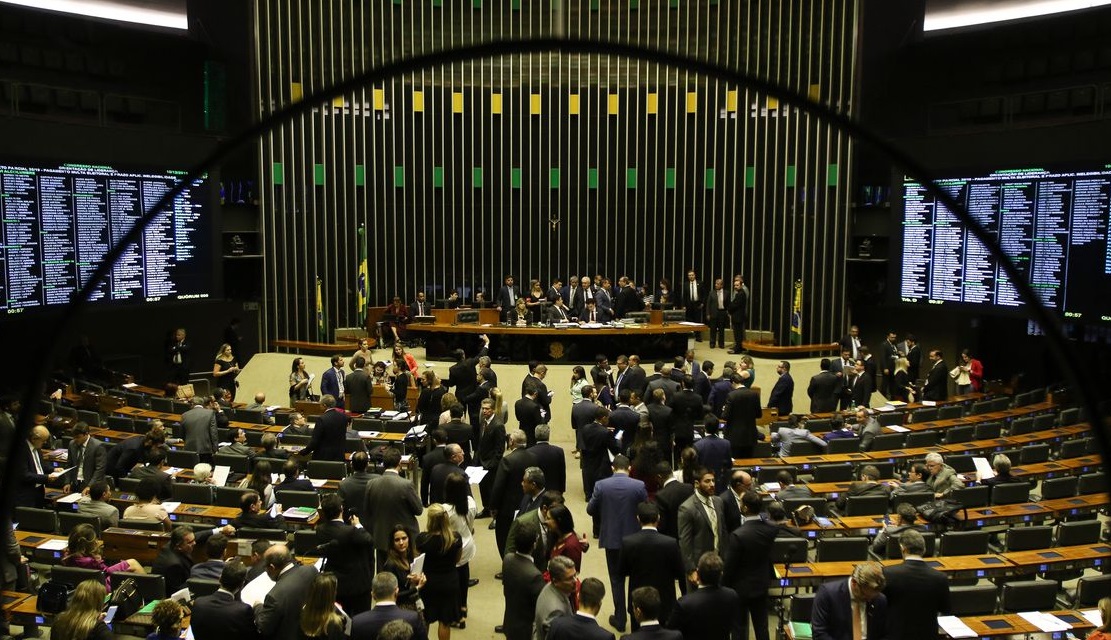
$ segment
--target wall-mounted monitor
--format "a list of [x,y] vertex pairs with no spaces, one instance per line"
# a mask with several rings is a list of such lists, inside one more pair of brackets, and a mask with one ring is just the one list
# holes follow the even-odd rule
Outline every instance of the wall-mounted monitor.
[[[60,307],[71,301],[113,247],[118,245],[137,220],[179,181],[183,172],[159,170],[119,170],[106,166],[77,164],[49,165],[8,164],[0,162],[0,313],[14,314],[38,308]],[[126,249],[105,280],[93,290],[88,299],[95,305],[160,302],[210,298],[214,293],[213,222],[211,212],[212,192],[207,178],[194,181],[156,216],[137,242]]]
[[[1022,277],[1057,315],[1074,322],[1111,323],[1111,245],[1108,240],[1111,211],[1111,163],[1085,167],[1005,169],[946,173],[937,183],[972,214],[1015,262]],[[948,306],[980,307],[986,311],[1025,312],[1025,305],[993,256],[949,210],[916,181],[904,179],[901,196],[895,209],[900,228],[894,235],[898,268],[891,271],[896,280],[891,288],[903,303]]]

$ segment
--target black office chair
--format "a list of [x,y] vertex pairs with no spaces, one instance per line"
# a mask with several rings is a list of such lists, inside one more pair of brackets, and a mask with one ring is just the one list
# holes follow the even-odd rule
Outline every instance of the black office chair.
[[906,415],[902,412],[883,412],[878,414],[876,418],[878,423],[882,426],[900,426],[904,423]]
[[949,590],[950,594],[950,615],[963,616],[990,615],[996,611],[998,595],[998,589],[992,585],[982,585],[980,586],[951,586]]
[[276,490],[276,502],[279,503],[286,509],[293,507],[301,507],[318,508],[319,504],[319,494],[315,491],[304,491],[284,490]]
[[199,505],[213,505],[214,495],[213,485],[182,482],[176,482],[171,485],[172,493],[172,500],[180,502]]
[[936,431],[921,431],[907,434],[905,445],[906,448],[919,448],[937,446],[940,434]]
[[20,530],[54,534],[58,529],[57,517],[55,511],[48,509],[41,509],[30,507],[16,507],[14,517],[14,521],[18,523]]
[[860,438],[838,438],[830,441],[827,450],[827,454],[835,454],[856,453],[860,451]]
[[67,584],[75,588],[82,582],[89,580],[96,580],[99,584],[103,585],[105,581],[105,572],[97,570],[74,567],[70,567],[59,565],[53,565],[50,570],[50,580]]
[[260,425],[264,423],[264,413],[260,410],[254,410],[243,408],[237,408],[232,410],[232,418],[234,421],[252,424],[258,424]]
[[990,505],[1002,505],[1028,502],[1030,498],[1030,485],[1026,482],[1014,482],[1012,483],[1003,483],[995,485],[991,487],[990,500]]
[[138,487],[141,481],[137,478],[129,477],[121,477],[116,480],[116,488],[122,492],[134,494]]
[[974,425],[960,425],[951,427],[945,430],[945,435],[942,443],[949,445],[970,442],[973,438],[975,429]]
[[963,417],[964,413],[964,407],[960,405],[947,405],[938,408],[938,420],[949,420]]
[[771,553],[773,563],[782,564],[800,564],[808,562],[808,543],[805,539],[790,537],[792,538],[776,538],[773,542]]
[[188,588],[193,599],[208,595],[212,595],[220,588],[220,584],[218,580],[198,578],[189,578],[186,582],[186,587]]
[[134,426],[134,422],[132,418],[125,416],[111,415],[106,418],[106,427],[109,429],[119,431],[133,432]]
[[1003,423],[998,421],[990,422],[976,424],[974,429],[973,440],[997,439],[1001,437]]
[[974,457],[970,455],[956,455],[952,456],[946,456],[943,461],[960,474],[971,473],[976,470]]
[[1009,435],[1014,436],[1028,434],[1036,430],[1033,417],[1027,417],[1029,416],[1013,419],[1010,424]]
[[198,452],[181,449],[170,449],[167,453],[167,461],[171,466],[186,469],[193,469],[200,461]]
[[251,447],[262,447],[262,439],[265,434],[265,431],[255,430],[245,430],[246,444]]
[[1058,424],[1061,426],[1070,426],[1080,422],[1080,409],[1076,407],[1070,407],[1060,411],[1058,418]]
[[1007,529],[1003,547],[1005,552],[1023,551],[1050,548],[1053,544],[1053,526],[1012,527]]
[[250,457],[242,455],[216,453],[213,457],[214,465],[230,467],[232,472],[246,474],[250,472]]
[[821,433],[829,431],[831,426],[831,420],[827,418],[818,419],[809,420],[804,424],[808,430],[814,433]]
[[864,561],[868,559],[869,541],[867,537],[831,537],[819,538],[816,543],[816,562],[823,562],[846,561],[844,562]]
[[[888,536],[885,552],[887,559],[902,559],[901,547],[899,545],[899,535]],[[929,531],[920,531],[925,543],[925,552],[923,557],[931,557],[935,555],[936,551],[936,533]]]
[[274,541],[285,542],[287,538],[287,531],[280,529],[254,528],[244,527],[236,531],[237,538],[244,539],[264,539]]
[[137,590],[146,603],[167,598],[165,578],[161,575],[155,574],[137,573],[126,571],[120,571],[108,575],[113,590],[127,578],[135,580]]
[[1044,479],[1041,483],[1041,500],[1049,500],[1076,496],[1078,487],[1079,479],[1077,476],[1064,476],[1056,478]]
[[998,412],[1008,410],[1010,409],[1013,403],[1013,398],[1006,396],[1001,396],[993,399],[992,401],[992,412]]
[[986,554],[988,551],[989,533],[982,531],[952,531],[944,533],[941,537],[939,551],[940,555],[945,556],[976,555]]
[[794,593],[790,598],[789,619],[792,621],[809,623],[812,617],[813,606],[815,597],[815,593]]
[[887,495],[863,495],[861,496],[851,496],[847,498],[845,510],[845,516],[851,516],[883,515],[887,512],[889,500]]
[[373,431],[380,432],[384,430],[384,422],[378,418],[362,418],[354,418],[351,425],[351,429],[355,431]]
[[176,411],[175,410],[174,401],[172,398],[160,397],[150,397],[149,402],[150,410],[165,413],[181,413]]
[[1072,606],[1076,608],[1096,606],[1101,599],[1105,597],[1111,597],[1111,575],[1102,575],[1094,577],[1084,577],[1080,578],[1077,584]]
[[77,421],[79,418],[77,408],[72,407],[59,404],[54,406],[56,415]]
[[922,505],[935,499],[933,493],[927,492],[910,492],[898,494],[892,497],[891,502],[891,507],[893,512],[897,510],[898,506],[903,503],[908,503],[915,507]]
[[917,423],[930,422],[938,419],[938,407],[926,407],[914,410],[911,414],[912,422]]
[[756,473],[756,480],[757,484],[764,484],[770,482],[775,482],[780,471],[787,471],[793,478],[797,478],[798,471],[795,466],[778,466],[772,466],[760,467]]
[[1019,464],[1023,465],[1043,463],[1048,461],[1050,457],[1050,444],[1040,443],[1042,444],[1032,444],[1024,446],[1020,451],[1019,460]]
[[828,516],[828,501],[822,497],[812,497],[810,498],[791,498],[782,500],[783,507],[789,515],[802,506],[807,505],[811,506],[814,510],[816,516]]
[[1038,415],[1034,418],[1035,431],[1039,431],[1051,429],[1057,426],[1057,418],[1056,414],[1051,412],[1052,413],[1045,413]]
[[97,537],[100,537],[102,529],[100,518],[93,515],[62,511],[57,512],[58,524],[58,535],[68,536],[75,527],[81,524],[88,524],[92,526],[96,533]]
[[902,433],[893,433],[889,434],[884,434],[876,436],[873,440],[871,450],[872,452],[895,450],[905,448],[906,435]]
[[294,553],[299,556],[317,556],[321,555],[317,548],[321,543],[315,530],[307,529],[296,529],[293,535],[293,543]]
[[361,437],[349,437],[345,439],[345,453],[350,454],[361,452],[366,453],[367,451],[365,443]]
[[993,409],[993,405],[992,401],[989,400],[985,401],[973,402],[970,408],[969,415],[980,415],[990,413]]
[[287,434],[281,434],[281,443],[288,446],[306,446],[310,443],[311,437],[310,435]]
[[347,477],[347,467],[346,463],[337,461],[312,460],[307,463],[306,474],[311,479],[342,480]]
[[1055,546],[1072,546],[1094,544],[1099,541],[1102,525],[1098,520],[1082,520],[1084,521],[1063,522],[1058,525]]
[[847,463],[834,463],[832,464],[824,464],[816,466],[812,469],[812,481],[816,483],[843,482],[848,482],[853,480],[853,468],[851,464]]
[[241,507],[241,499],[244,494],[252,492],[252,489],[235,487],[219,486],[216,489],[215,506],[233,507],[237,508]]
[[1057,609],[1056,600],[1058,585],[1054,581],[1038,580],[1009,582],[1003,585],[1000,606],[1000,610],[1005,613],[1014,613],[1028,611],[1045,611]]
[[385,422],[383,429],[384,432],[388,433],[405,434],[414,426],[407,420],[390,420]]
[[1096,493],[1106,492],[1108,489],[1105,473],[1101,472],[1079,475],[1078,488],[1078,495],[1086,495]]
[[129,407],[144,409],[149,409],[149,398],[143,394],[131,392],[124,392],[126,402]]
[[123,528],[143,531],[158,532],[164,532],[165,529],[162,523],[153,520],[131,519],[120,518],[118,527]]
[[819,447],[817,444],[807,441],[793,443],[790,450],[790,456],[806,456],[821,455],[826,453],[826,449]]
[[1086,438],[1075,439],[1064,441],[1061,445],[1058,455],[1058,459],[1067,459],[1085,456],[1089,453],[1090,439]]
[[774,453],[770,442],[756,442],[753,448],[752,458],[766,458],[773,457]]

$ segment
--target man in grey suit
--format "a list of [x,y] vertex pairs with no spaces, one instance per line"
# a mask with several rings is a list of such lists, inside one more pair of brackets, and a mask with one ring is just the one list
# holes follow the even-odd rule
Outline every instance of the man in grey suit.
[[198,452],[201,462],[211,463],[219,441],[216,420],[215,407],[216,401],[206,396],[196,396],[193,400],[194,406],[182,414],[181,422],[184,436],[186,450]]
[[723,553],[724,541],[729,533],[726,526],[722,499],[715,492],[715,473],[711,470],[701,467],[695,471],[696,480],[694,494],[680,505],[678,515],[679,543],[683,558],[690,589],[697,589],[696,574],[699,559],[705,552],[715,552],[719,555]]
[[67,494],[71,492],[81,492],[92,483],[105,480],[107,452],[103,444],[92,438],[89,433],[89,426],[84,422],[77,422],[73,428],[73,437],[69,445],[67,464],[75,468],[65,475],[65,484],[62,490]]
[[368,484],[366,490],[363,512],[368,522],[373,523],[373,536],[375,543],[378,567],[384,566],[389,546],[392,540],[392,527],[397,524],[403,525],[409,533],[411,540],[415,540],[419,527],[417,518],[423,511],[423,506],[415,488],[410,481],[400,476],[401,452],[393,447],[387,449],[384,458],[385,471],[381,478]]
[[351,463],[352,473],[340,482],[338,493],[340,494],[345,509],[350,511],[363,520],[364,499],[367,485],[381,478],[381,476],[367,471],[369,457],[366,452],[360,451],[351,455]]
[[532,632],[532,640],[546,640],[553,620],[564,615],[572,615],[570,596],[575,591],[575,580],[578,574],[573,561],[569,558],[561,555],[551,559],[548,565],[548,570],[551,577],[551,582],[541,590],[537,599]]
[[310,565],[301,565],[296,562],[291,551],[283,544],[276,544],[267,549],[262,560],[266,563],[266,573],[276,583],[261,603],[253,603],[255,610],[255,621],[263,640],[298,640],[300,632],[299,621],[302,607],[310,587],[318,572],[316,568]]

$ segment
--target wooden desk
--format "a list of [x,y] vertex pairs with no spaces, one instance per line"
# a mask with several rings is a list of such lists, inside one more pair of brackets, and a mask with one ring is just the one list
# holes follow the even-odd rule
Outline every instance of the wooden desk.
[[[994,614],[981,616],[969,616],[959,618],[980,638],[986,638],[1007,636],[1044,637],[1063,637],[1063,635],[1043,632],[1017,614]],[[1061,618],[1072,625],[1074,630],[1091,629],[1095,627],[1085,619],[1080,611],[1074,610],[1058,610],[1046,612]],[[940,632],[945,637],[950,637]]]
[[59,541],[68,542],[68,537],[53,534],[18,530],[14,532],[18,545],[36,561],[46,564],[59,564],[63,556],[63,551],[59,550],[42,549],[38,548],[48,541]]
[[1079,515],[1094,512],[1111,504],[1111,497],[1107,494],[1091,494],[1048,500],[1043,500],[1037,504],[1053,512],[1054,517],[1058,518]]
[[[969,509],[967,511],[967,516],[961,528],[966,529],[977,529],[995,526],[1024,523],[1041,522],[1053,516],[1053,511],[1038,503],[1018,503],[1006,505],[998,505]],[[965,512],[958,512],[959,515]]]
[[[984,554],[985,555],[934,557],[923,559],[928,565],[952,577],[988,577],[1014,574],[1017,566],[1008,559],[1000,555]],[[779,564],[775,565],[775,574],[780,586],[813,586],[832,579],[847,578],[859,562],[813,562],[809,563],[788,565]],[[900,564],[902,559],[880,561],[885,566]]]
[[103,553],[105,558],[116,560],[133,558],[145,565],[152,564],[163,548],[169,542],[170,532],[154,532],[116,527],[110,527],[103,530],[101,538],[104,543]]
[[1005,553],[1000,555],[1019,568],[1019,573],[1029,573],[1042,572],[1052,569],[1070,569],[1096,567],[1102,567],[1111,557],[1111,545],[1102,542],[1090,545],[1084,545]]

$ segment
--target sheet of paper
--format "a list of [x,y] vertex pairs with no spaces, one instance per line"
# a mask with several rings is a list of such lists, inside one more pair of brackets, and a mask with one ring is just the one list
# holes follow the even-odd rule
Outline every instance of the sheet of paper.
[[376,431],[358,431],[359,436],[362,438],[376,438],[380,436],[380,433]]
[[781,485],[777,482],[769,482],[764,484],[765,491],[772,493],[777,492],[781,489]]
[[121,386],[129,389],[137,387],[139,385],[136,383],[125,383],[121,385]]
[[324,487],[327,482],[327,479],[309,479],[314,488],[319,488]]
[[688,321],[681,321],[676,324],[678,324],[684,326],[698,326],[701,324],[700,323]]
[[1097,609],[1087,610],[1081,611],[1081,613],[1086,620],[1097,627],[1101,627],[1103,623],[1100,613]]
[[185,587],[175,592],[169,596],[169,599],[185,604],[189,603],[193,599],[191,593],[187,587]]
[[403,454],[401,460],[402,464],[405,466],[409,465],[412,459],[412,454]]
[[240,596],[240,600],[253,606],[257,604],[262,603],[265,597],[274,586],[275,582],[264,572],[249,583],[241,590]]
[[57,469],[49,475],[55,476],[59,476],[69,472],[76,469],[76,466],[72,467],[60,469]]
[[56,502],[63,503],[75,503],[81,498],[82,494],[78,493],[72,493],[57,499]]
[[881,406],[875,407],[874,410],[880,412],[891,412],[895,410],[894,406],[887,404]]
[[479,484],[482,480],[489,472],[480,466],[473,466],[465,468],[465,472],[468,478],[469,484],[475,485]]
[[978,635],[956,616],[939,616],[937,619],[939,625],[950,638],[974,638]]
[[68,543],[66,539],[50,539],[39,544],[36,548],[46,550],[60,551],[65,549]]
[[1053,632],[1071,629],[1071,625],[1056,617],[1050,614],[1036,611],[1030,612],[1020,612],[1018,615],[1044,632]]
[[167,501],[160,504],[165,509],[167,513],[174,513],[176,509],[180,507],[182,503],[178,501]]
[[992,478],[996,475],[993,468],[986,458],[982,457],[974,457],[973,460],[976,471],[979,473],[981,480]]
[[899,407],[906,406],[907,403],[903,401],[895,400],[891,400],[887,402],[887,404],[894,407]]
[[280,406],[282,405],[270,405],[266,407],[267,412],[268,411],[274,411],[282,407]]
[[904,426],[898,425],[888,425],[887,428],[894,432],[901,433],[905,433],[910,431],[910,429]]
[[936,401],[928,400],[922,400],[921,405],[929,407],[936,406]]
[[231,471],[230,466],[224,465],[216,465],[213,470],[213,483],[217,486],[225,486]]

